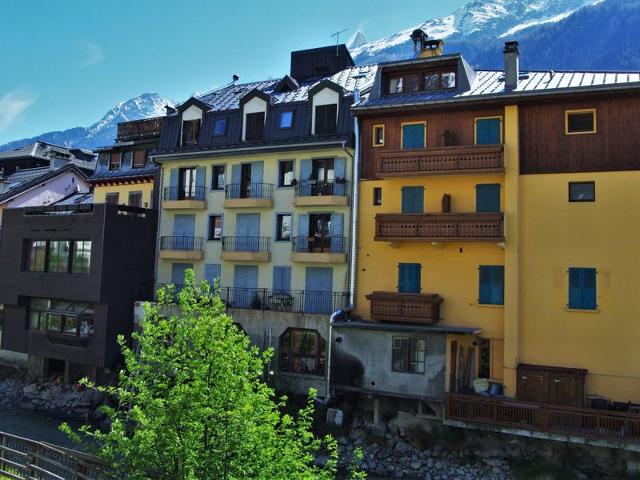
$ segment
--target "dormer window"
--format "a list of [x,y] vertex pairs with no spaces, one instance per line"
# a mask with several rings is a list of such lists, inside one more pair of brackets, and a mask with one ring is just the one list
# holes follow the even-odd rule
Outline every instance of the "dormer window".
[[214,136],[218,137],[220,136],[224,136],[226,132],[226,117],[222,117],[224,118],[219,118],[215,120],[214,129]]
[[246,134],[245,139],[248,141],[253,141],[262,140],[264,132],[265,114],[264,112],[257,112],[255,113],[250,113],[246,115]]
[[279,128],[282,129],[287,129],[292,128],[293,120],[293,111],[284,111],[280,113],[279,122]]
[[183,121],[182,132],[182,145],[193,145],[197,144],[199,135],[200,125],[201,122],[200,119],[191,120]]
[[429,72],[424,75],[424,90],[437,90],[444,89],[455,88],[456,84],[456,76],[455,72]]
[[417,91],[420,89],[420,77],[417,73],[415,74],[407,74],[391,78],[389,84],[389,93],[401,93]]
[[432,71],[412,73],[408,73],[401,75],[391,76],[388,81],[388,94],[395,94],[420,91],[431,91],[456,88],[456,72],[453,70],[446,70],[442,71]]
[[122,153],[120,152],[111,152],[109,166],[109,171],[119,170],[120,166],[122,157]]
[[335,134],[337,129],[337,104],[329,104],[327,105],[318,105],[315,109],[315,135],[324,135]]

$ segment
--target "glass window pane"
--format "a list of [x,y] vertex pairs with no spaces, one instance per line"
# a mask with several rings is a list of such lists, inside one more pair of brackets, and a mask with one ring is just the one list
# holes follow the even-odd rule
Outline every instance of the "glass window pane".
[[55,332],[61,332],[62,328],[62,316],[58,314],[48,314],[47,319],[47,330]]
[[401,77],[394,77],[396,78],[391,78],[389,82],[389,93],[391,94],[398,93],[402,93],[403,89],[403,78]]
[[404,80],[404,92],[411,92],[418,91],[420,87],[420,79],[418,74],[411,74],[409,75],[405,75]]
[[49,249],[48,268],[48,272],[55,272],[64,273],[68,272],[70,243],[69,241],[51,241]]
[[89,273],[90,266],[91,250],[91,241],[74,241],[73,249],[74,249],[73,255],[72,266],[72,273]]
[[442,74],[442,88],[448,89],[451,88],[455,88],[456,78],[456,74],[453,72],[447,72]]
[[567,117],[567,121],[568,123],[567,127],[569,133],[592,132],[595,130],[595,120],[593,112],[581,112],[579,113],[569,113]]
[[427,73],[424,77],[424,86],[425,90],[435,90],[440,88],[440,73]]
[[291,111],[285,111],[280,114],[280,117],[279,128],[290,128],[292,127],[293,117],[293,112]]
[[216,119],[214,127],[214,135],[217,136],[222,136],[225,134],[226,126],[226,118],[218,118],[220,119]]
[[581,201],[595,201],[595,182],[570,182],[569,185],[569,199],[574,202]]

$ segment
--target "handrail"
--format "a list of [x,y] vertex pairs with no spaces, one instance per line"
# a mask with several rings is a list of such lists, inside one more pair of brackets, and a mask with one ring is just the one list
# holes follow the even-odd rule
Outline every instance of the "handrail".
[[160,250],[189,251],[199,251],[203,250],[203,243],[204,239],[202,237],[188,236],[162,236],[160,239]]
[[255,199],[272,198],[273,194],[273,184],[263,183],[251,183],[247,184],[241,183],[233,183],[225,185],[225,199]]
[[292,251],[295,253],[347,253],[348,243],[347,238],[343,236],[326,236],[322,237],[310,236],[296,236],[292,238]]
[[270,252],[271,237],[247,236],[224,236],[222,239],[222,251],[231,252]]
[[319,196],[344,196],[348,195],[348,181],[343,179],[339,180],[328,180],[324,181],[308,180],[302,180],[297,183],[295,187],[295,191],[294,195],[298,197]]
[[204,201],[206,191],[205,187],[199,186],[180,186],[178,187],[165,187],[163,200],[168,201],[191,200]]

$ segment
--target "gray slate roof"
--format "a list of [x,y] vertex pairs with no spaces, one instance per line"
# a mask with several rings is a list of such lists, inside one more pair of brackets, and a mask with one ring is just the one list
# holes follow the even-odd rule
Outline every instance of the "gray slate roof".
[[69,163],[73,164],[83,169],[91,171],[95,169],[95,158],[93,161],[89,160],[81,159],[75,156],[74,151],[86,158],[90,158],[93,155],[91,151],[80,149],[72,149],[65,147],[40,141],[11,150],[0,152],[0,164],[5,160],[23,159],[30,158],[47,161],[51,160],[50,154],[53,153],[54,158],[60,158],[69,159]]
[[0,202],[10,198],[39,184],[69,171],[74,171],[84,179],[86,179],[86,175],[85,171],[70,163],[63,167],[55,169],[43,167],[19,170],[3,180],[9,183],[9,189],[0,195]]

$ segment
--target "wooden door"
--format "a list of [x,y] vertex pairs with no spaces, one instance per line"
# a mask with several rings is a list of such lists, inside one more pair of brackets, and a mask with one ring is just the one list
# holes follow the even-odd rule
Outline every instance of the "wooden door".
[[546,372],[538,371],[518,370],[517,395],[517,399],[525,401],[548,403],[548,376]]

